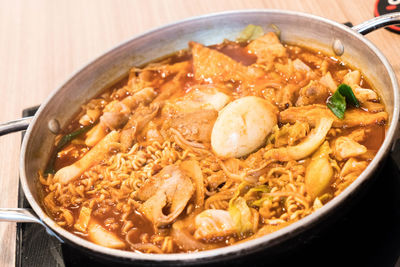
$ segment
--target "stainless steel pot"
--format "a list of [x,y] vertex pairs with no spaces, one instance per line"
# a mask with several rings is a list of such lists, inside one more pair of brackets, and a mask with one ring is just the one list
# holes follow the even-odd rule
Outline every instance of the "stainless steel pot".
[[[23,209],[0,209],[0,220],[8,221],[40,223],[51,233],[63,241],[75,244],[86,251],[124,261],[131,261],[136,263],[161,264],[172,263],[187,264],[212,262],[241,256],[263,250],[269,250],[313,227],[353,196],[364,189],[368,182],[391,148],[399,122],[400,99],[398,86],[395,75],[388,61],[376,47],[362,35],[385,26],[400,23],[400,12],[372,19],[352,28],[320,17],[296,12],[273,10],[244,10],[207,15],[188,19],[159,28],[136,37],[111,50],[78,71],[58,89],[54,91],[42,105],[34,117],[7,123],[0,126],[0,135],[28,128],[20,152],[20,179],[25,195],[33,210]],[[376,156],[359,178],[340,194],[319,210],[295,223],[271,234],[244,243],[208,251],[186,254],[167,254],[163,255],[143,254],[107,248],[97,245],[72,234],[56,224],[44,211],[37,189],[38,180],[37,172],[44,169],[48,161],[55,136],[53,132],[65,126],[81,106],[104,89],[127,74],[131,67],[138,66],[178,50],[186,48],[189,41],[195,41],[208,45],[219,43],[226,39],[234,40],[244,27],[249,24],[268,26],[274,24],[282,31],[281,38],[283,42],[296,43],[322,50],[326,53],[340,55],[343,60],[362,70],[376,88],[380,89],[380,93],[389,114],[389,124],[384,141]]]

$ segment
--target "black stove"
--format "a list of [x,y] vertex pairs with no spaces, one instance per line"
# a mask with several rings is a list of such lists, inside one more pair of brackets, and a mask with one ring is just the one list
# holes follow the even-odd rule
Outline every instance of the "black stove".
[[[335,213],[341,218],[335,218],[335,222],[322,230],[311,234],[297,245],[271,258],[267,254],[264,260],[262,256],[256,259],[243,257],[238,261],[222,264],[229,266],[237,265],[242,266],[352,266],[380,266],[385,267],[400,266],[400,174],[399,170],[400,156],[392,154],[386,161],[380,172],[367,191],[353,203],[349,209],[343,210],[343,214]],[[40,225],[32,223],[17,224],[16,267],[23,267],[50,267],[77,266],[118,266],[118,263],[108,263],[82,252],[78,249],[67,244],[62,244],[56,239],[47,234],[45,229]],[[30,207],[20,186],[19,195],[19,207],[28,208]],[[24,110],[23,116],[33,116],[38,106]]]

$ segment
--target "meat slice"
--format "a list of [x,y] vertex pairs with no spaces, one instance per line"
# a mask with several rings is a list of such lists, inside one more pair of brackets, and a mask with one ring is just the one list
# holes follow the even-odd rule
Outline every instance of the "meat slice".
[[218,115],[218,112],[215,110],[198,110],[192,112],[180,114],[177,118],[173,120],[171,126],[179,131],[185,138],[190,141],[197,141],[205,143],[211,143],[211,134],[213,126]]
[[278,38],[276,34],[271,31],[263,36],[251,42],[247,47],[248,51],[253,54],[257,55],[257,64],[263,64],[268,65],[272,63],[277,57],[282,57],[286,56],[286,49],[281,43]]
[[368,165],[368,162],[366,161],[361,161],[354,159],[356,158],[351,158],[349,159],[348,159],[342,168],[340,175],[343,178],[347,177],[351,177],[354,179],[360,175]]
[[345,112],[344,120],[341,120],[334,115],[325,105],[314,104],[314,105],[303,106],[299,107],[291,107],[285,110],[280,113],[280,123],[294,123],[297,121],[304,122],[308,122],[311,126],[315,126],[321,117],[327,117],[333,119],[333,123],[332,127],[343,128],[349,127],[362,126],[366,126],[376,124],[380,125],[385,123],[388,118],[388,114],[385,112],[370,113],[359,109],[350,109]]
[[124,127],[121,133],[120,141],[125,151],[132,146],[134,140],[137,133],[138,133],[154,118],[155,118],[158,113],[159,109],[159,103],[154,103],[149,106],[144,106],[140,105]]
[[353,89],[353,91],[357,99],[362,103],[364,103],[368,101],[378,101],[379,99],[379,98],[376,92],[375,92],[371,89],[362,88],[358,86],[354,86]]
[[140,104],[146,105],[150,103],[156,96],[154,89],[150,87],[147,87],[132,95],[125,98],[121,101],[114,101],[106,106],[104,114],[100,117],[100,121],[92,130],[88,132],[88,136],[85,141],[86,145],[93,146],[99,142],[107,133],[107,129],[118,129],[124,126],[128,122],[129,116]]
[[186,110],[182,109],[178,106],[173,104],[167,104],[162,111],[162,118],[164,121],[162,129],[167,130],[172,128],[178,131],[186,140],[191,141],[206,143],[211,143],[211,132],[218,115],[218,112],[214,109],[192,109]]
[[349,137],[345,136],[341,136],[336,139],[333,144],[333,148],[334,156],[339,160],[347,159],[349,158],[358,156],[363,154],[367,152],[367,148],[364,146],[355,141]]
[[311,81],[308,85],[302,88],[299,93],[299,97],[296,102],[296,106],[303,106],[312,104],[316,103],[321,104],[325,103],[326,100],[329,96],[329,89],[320,83],[316,81]]
[[176,165],[170,165],[162,169],[159,174],[147,180],[143,186],[137,191],[137,198],[144,202],[139,208],[142,213],[153,223],[155,227],[165,226],[173,222],[180,214],[186,206],[188,202],[191,198],[194,192],[194,187],[189,177]]
[[190,43],[193,59],[193,65],[195,77],[196,80],[203,80],[210,83],[230,81],[243,81],[241,82],[249,81],[264,74],[263,70],[251,67],[247,67],[218,51],[206,47],[200,44],[193,42]]

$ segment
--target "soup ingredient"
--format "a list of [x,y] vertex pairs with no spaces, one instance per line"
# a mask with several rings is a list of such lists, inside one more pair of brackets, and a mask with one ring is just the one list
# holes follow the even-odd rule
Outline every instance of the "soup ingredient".
[[80,211],[78,219],[75,225],[74,224],[74,228],[81,232],[85,233],[87,229],[91,216],[92,209],[88,207],[83,206]]
[[254,232],[255,231],[253,221],[253,215],[251,210],[247,204],[245,199],[244,198],[239,196],[240,197],[233,198],[230,200],[229,205],[229,213],[231,218],[233,219],[235,226],[236,229],[239,234],[243,235],[250,232]]
[[267,101],[261,98],[253,96],[248,96],[236,100],[227,105],[224,109],[221,110],[215,123],[211,135],[211,145],[214,151],[217,155],[225,158],[232,157],[238,157],[245,156],[261,146],[265,141],[267,136],[277,122],[276,108]]
[[308,122],[311,126],[315,126],[321,117],[325,117],[333,119],[332,127],[337,128],[347,128],[359,126],[363,126],[382,125],[386,122],[388,118],[388,114],[385,112],[370,113],[360,109],[351,109],[346,111],[343,121],[333,114],[326,106],[322,105],[314,104],[315,105],[310,105],[298,107],[291,107],[281,112],[279,118],[280,118],[279,122],[284,123],[294,123],[297,121]]
[[300,143],[298,145],[292,146],[283,147],[269,150],[264,154],[264,158],[271,159],[275,159],[281,161],[299,160],[305,158],[314,152],[323,142],[328,132],[331,127],[333,120],[330,118],[321,118],[315,129],[313,129],[309,135]]
[[345,136],[341,136],[336,139],[333,146],[334,147],[334,151],[335,157],[339,159],[340,160],[347,159],[351,157],[354,157],[359,156],[367,152],[367,148],[364,146],[355,141],[349,137]]
[[92,125],[88,125],[81,128],[71,133],[64,135],[57,144],[49,163],[47,168],[46,169],[45,173],[55,174],[54,165],[54,161],[58,152],[74,139],[90,130],[93,126]]
[[152,105],[146,106],[141,105],[136,109],[134,114],[130,118],[126,124],[121,132],[120,142],[121,142],[123,150],[126,151],[133,145],[135,138],[136,134],[140,133],[143,129],[158,113],[160,107],[160,103],[153,103]]
[[197,239],[210,240],[216,239],[215,238],[228,236],[236,233],[235,225],[229,212],[224,210],[214,209],[209,209],[202,212],[196,216],[195,220],[195,224],[196,230],[193,236]]
[[99,245],[111,248],[122,249],[125,247],[125,243],[121,240],[113,233],[102,227],[97,221],[93,220],[92,219],[88,227],[88,238],[93,242]]
[[182,97],[177,99],[174,104],[180,109],[184,111],[194,110],[201,109],[214,109],[220,111],[225,105],[231,101],[231,97],[224,93],[220,91],[225,88],[219,88],[215,86],[211,85],[201,85],[199,86],[195,86],[191,88],[189,92]]
[[115,130],[120,128],[125,125],[128,121],[130,113],[136,109],[140,104],[145,105],[149,104],[156,96],[154,89],[150,87],[147,87],[130,96],[128,96],[121,101],[114,101],[107,105],[103,114],[100,118],[100,122],[88,133],[88,137],[85,141],[86,145],[93,146],[99,142],[107,133],[107,129]]
[[306,170],[305,183],[307,193],[314,199],[324,193],[328,189],[334,174],[334,172],[330,162],[329,154],[332,152],[327,141],[325,141],[320,147],[312,156],[311,160]]
[[340,84],[337,89],[335,93],[330,97],[328,98],[327,105],[330,110],[340,119],[344,119],[344,114],[346,110],[346,102],[350,103],[351,104],[356,107],[360,107],[359,103],[352,90],[351,87],[345,84]]
[[237,41],[242,43],[254,40],[264,35],[264,31],[262,27],[251,24],[249,24],[239,35],[237,38]]
[[109,153],[113,143],[118,141],[120,134],[116,131],[112,131],[105,137],[94,147],[86,154],[80,159],[71,165],[65,167],[61,169],[56,172],[55,177],[61,184],[66,184],[73,180],[77,178],[86,170],[92,166],[98,163],[105,158],[108,153]]
[[56,147],[56,151],[59,151],[69,143],[76,138],[82,134],[86,133],[88,131],[92,128],[92,125],[90,125],[81,128],[71,133],[65,135],[61,138]]
[[247,67],[224,54],[212,49],[203,46],[203,45],[193,42],[189,43],[192,48],[194,74],[196,80],[203,81],[210,83],[214,83],[230,81],[242,81],[242,83],[251,83],[252,80],[263,75],[263,71],[257,68],[251,66]]
[[279,40],[278,36],[274,32],[269,32],[263,36],[251,42],[247,47],[249,53],[257,55],[257,64],[262,64],[269,68],[270,68],[275,58],[283,57],[286,56],[286,49]]
[[204,183],[204,179],[203,174],[198,162],[194,160],[189,160],[181,163],[180,168],[188,174],[194,184],[195,188],[195,203],[196,207],[203,207],[204,203],[204,196],[205,192]]
[[328,100],[327,104],[328,108],[340,119],[343,119],[346,108],[346,100],[344,96],[337,90]]
[[346,102],[350,103],[352,105],[357,108],[360,107],[359,102],[354,94],[352,89],[349,85],[345,84],[340,84],[337,89],[337,91],[346,98]]
[[329,89],[323,85],[319,82],[315,81],[311,81],[308,85],[301,89],[299,93],[299,97],[296,102],[296,106],[303,106],[318,103],[323,104],[329,96]]
[[[176,219],[181,213],[192,196],[194,191],[194,188],[190,178],[176,165],[171,165],[162,169],[158,175],[148,179],[144,185],[138,190],[137,198],[144,202],[139,208],[144,215],[157,227],[167,225]],[[168,211],[164,211],[166,207]]]
[[179,112],[177,116],[172,116],[170,120],[164,125],[164,128],[168,128],[172,127],[181,133],[184,138],[190,141],[196,141],[204,143],[210,143],[211,134],[213,127],[218,115],[217,111],[213,109],[198,109],[192,111],[188,110],[184,110]]
[[210,243],[206,243],[202,242],[199,240],[195,239],[191,233],[190,234],[189,230],[192,230],[190,226],[194,225],[192,222],[192,218],[190,217],[184,220],[179,220],[172,225],[172,228],[171,235],[173,238],[175,243],[182,249],[186,251],[190,251],[210,249],[215,248],[216,246]]

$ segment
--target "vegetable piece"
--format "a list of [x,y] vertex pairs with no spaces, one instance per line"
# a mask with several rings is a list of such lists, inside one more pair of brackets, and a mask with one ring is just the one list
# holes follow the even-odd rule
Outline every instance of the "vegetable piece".
[[305,184],[307,193],[314,199],[319,196],[326,191],[330,184],[334,173],[332,167],[330,163],[330,159],[329,154],[332,152],[327,141],[325,141],[316,152],[312,155],[311,161],[307,167],[306,171],[305,180]]
[[[234,222],[237,232],[241,235],[251,232],[255,233],[256,231],[255,227],[257,226],[253,224],[253,214],[250,208],[247,204],[245,198],[249,193],[256,192],[264,192],[267,190],[267,186],[263,185],[256,187],[251,188],[251,184],[246,182],[242,182],[238,187],[233,197],[230,201],[228,210],[230,215]],[[253,189],[253,191],[249,191]]]
[[361,75],[360,71],[356,70],[355,70],[346,74],[343,78],[343,83],[352,86],[353,88],[359,84],[361,80]]
[[334,120],[331,118],[322,117],[317,124],[315,129],[313,129],[309,135],[300,143],[294,146],[282,147],[276,149],[272,149],[265,152],[264,157],[266,159],[275,159],[281,161],[299,160],[304,158],[313,153],[323,142]]
[[346,102],[347,102],[356,107],[359,108],[360,106],[359,102],[355,96],[353,92],[351,87],[349,85],[345,84],[340,84],[338,87],[337,91],[339,91],[341,95],[342,95],[346,98]]
[[345,97],[340,94],[339,90],[337,90],[332,96],[328,98],[327,106],[339,119],[343,119],[346,108],[346,101]]
[[88,207],[83,206],[80,211],[78,220],[74,226],[74,228],[81,232],[86,233],[89,221],[90,221],[92,209]]
[[230,213],[224,210],[214,209],[205,210],[196,216],[195,221],[196,230],[194,234],[194,237],[199,240],[204,239],[208,240],[212,240],[219,237],[224,237],[235,233],[236,231],[235,224]]
[[272,200],[274,198],[271,196],[266,196],[252,202],[251,205],[254,206],[261,207],[263,205],[264,201],[268,199]]
[[269,186],[265,185],[260,185],[255,187],[254,187],[249,190],[244,196],[244,198],[248,198],[247,197],[252,195],[252,194],[257,192],[268,193],[270,192],[270,190]]
[[330,73],[331,72],[327,72],[324,76],[319,79],[320,83],[329,88],[330,91],[333,95],[337,89],[337,86]]
[[[249,190],[245,195],[244,197],[245,199],[253,194],[257,192],[266,193],[270,193],[271,190],[269,186],[265,185],[260,185],[255,187],[254,187]],[[251,206],[258,206],[258,207],[262,205],[262,203],[268,198],[272,198],[269,196],[265,197],[263,197],[257,200],[253,200],[255,201],[251,202]]]
[[328,98],[327,105],[330,110],[340,119],[344,119],[344,114],[346,110],[346,102],[347,102],[356,107],[360,107],[359,101],[358,101],[353,92],[350,86],[346,84],[340,84],[337,89],[335,93],[330,97]]
[[237,232],[242,235],[249,232],[254,232],[253,228],[252,219],[252,215],[251,211],[243,197],[238,197],[236,198],[232,198],[229,203],[229,207],[228,210],[230,215],[234,222]]
[[65,135],[61,138],[56,147],[56,151],[59,151],[64,147],[70,142],[74,139],[81,135],[81,134],[85,133],[90,130],[93,126],[94,125],[89,125],[84,127],[83,127],[71,133]]
[[93,220],[92,219],[88,227],[88,236],[89,240],[99,245],[106,247],[112,248],[121,249],[125,247],[125,243],[121,240],[113,233],[104,228],[98,223]]
[[193,221],[189,216],[187,219],[181,220],[176,221],[172,226],[171,232],[171,236],[173,239],[176,245],[177,245],[184,250],[203,250],[215,248],[215,244],[208,243],[204,243],[197,240],[196,240],[190,232],[190,227],[187,226],[190,225],[194,225]]
[[54,164],[56,157],[57,153],[69,143],[73,140],[77,138],[79,136],[85,133],[90,130],[93,126],[94,125],[88,125],[68,134],[64,135],[57,144],[55,149],[52,155],[49,163],[45,171],[45,174],[54,174],[55,172],[54,168]]
[[252,24],[249,24],[239,35],[236,40],[239,42],[246,42],[254,40],[264,35],[264,31],[262,27],[260,26],[256,26]]

